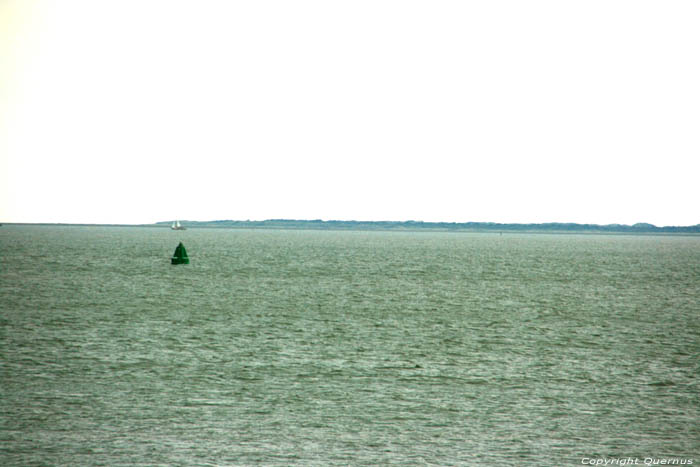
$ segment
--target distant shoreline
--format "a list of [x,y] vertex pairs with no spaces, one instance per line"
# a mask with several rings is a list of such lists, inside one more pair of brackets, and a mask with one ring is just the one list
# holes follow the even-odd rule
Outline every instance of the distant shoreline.
[[[568,223],[537,223],[527,224],[476,222],[457,223],[447,222],[399,221],[357,221],[271,219],[260,221],[215,220],[211,221],[180,221],[185,228],[271,229],[286,230],[320,230],[353,231],[456,232],[528,233],[595,233],[604,234],[608,233],[623,234],[700,234],[700,224],[692,226],[668,226],[658,227],[651,224],[641,223],[632,225],[614,224],[605,225]],[[4,225],[36,225],[92,227],[140,227],[169,228],[174,221],[159,221],[152,224],[111,224],[59,223],[4,223]]]

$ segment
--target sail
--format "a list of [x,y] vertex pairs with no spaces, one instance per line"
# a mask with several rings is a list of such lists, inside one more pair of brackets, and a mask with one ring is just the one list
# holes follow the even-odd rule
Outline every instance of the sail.
[[176,248],[172,258],[171,259],[171,264],[175,265],[180,264],[189,264],[189,259],[185,247],[181,241]]

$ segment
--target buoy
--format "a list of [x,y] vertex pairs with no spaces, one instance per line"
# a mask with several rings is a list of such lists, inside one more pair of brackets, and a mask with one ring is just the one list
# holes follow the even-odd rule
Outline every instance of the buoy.
[[181,241],[176,248],[173,256],[171,259],[171,264],[175,265],[182,264],[189,264],[189,259],[185,247]]

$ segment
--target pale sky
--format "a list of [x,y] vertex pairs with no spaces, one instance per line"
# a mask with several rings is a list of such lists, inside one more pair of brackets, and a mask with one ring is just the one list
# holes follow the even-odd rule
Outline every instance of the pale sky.
[[620,223],[649,222],[658,225],[700,224],[700,1],[567,1],[253,0],[249,1],[47,0],[0,0],[0,222],[145,223],[174,219],[192,220],[293,218],[298,219]]

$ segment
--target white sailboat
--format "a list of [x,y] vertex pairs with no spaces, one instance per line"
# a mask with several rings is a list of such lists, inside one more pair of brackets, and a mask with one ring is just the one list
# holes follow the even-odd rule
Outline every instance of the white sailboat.
[[186,228],[180,224],[179,220],[177,220],[171,225],[171,229],[174,230],[186,230]]

